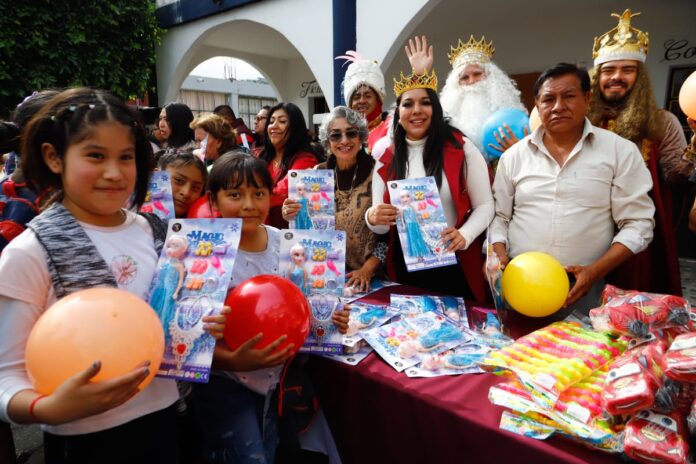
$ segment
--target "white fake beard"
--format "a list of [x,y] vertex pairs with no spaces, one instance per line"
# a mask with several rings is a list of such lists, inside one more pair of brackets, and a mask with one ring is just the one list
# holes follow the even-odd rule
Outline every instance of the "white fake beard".
[[482,151],[482,129],[485,121],[493,111],[486,87],[486,79],[467,86],[455,85],[445,93],[444,89],[441,101],[445,113],[450,116],[452,125],[461,131]]

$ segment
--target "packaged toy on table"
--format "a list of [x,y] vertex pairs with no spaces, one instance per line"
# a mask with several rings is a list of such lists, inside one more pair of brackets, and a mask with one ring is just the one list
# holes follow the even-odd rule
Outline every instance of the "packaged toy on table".
[[686,462],[689,447],[685,436],[685,432],[681,417],[677,414],[663,414],[650,410],[643,410],[628,421],[624,433],[624,453],[630,458],[643,463],[672,463],[677,464]]
[[[226,296],[240,238],[242,219],[178,219],[170,221],[164,248],[158,262],[157,270],[149,292],[149,302],[162,321],[165,334],[165,353],[157,375],[195,382],[207,382],[216,340],[203,329],[203,317],[218,313],[222,308]],[[123,278],[135,278],[137,271],[125,255],[120,262],[111,265],[121,267]]]
[[335,226],[334,197],[334,170],[320,170],[308,169],[306,170],[290,170],[288,174],[288,198],[297,201],[301,207],[299,211],[289,224],[290,229],[334,230]]
[[503,333],[503,328],[501,324],[500,319],[497,314],[497,310],[477,307],[473,307],[468,313],[470,320],[470,327],[482,341],[491,347],[497,349],[511,344],[515,341]]
[[696,437],[696,400],[694,400],[691,405],[687,419],[688,430],[691,437]]
[[690,320],[690,304],[683,298],[674,296],[622,290],[608,284],[604,289],[602,298],[603,306],[590,310],[590,316],[594,329],[600,331],[610,331],[632,337],[645,338],[653,329],[660,329],[675,326],[683,326],[688,324]]
[[347,347],[353,347],[362,340],[361,332],[374,327],[378,327],[389,321],[393,317],[398,314],[396,311],[387,306],[365,304],[356,302],[350,305],[350,317],[348,325],[348,330],[343,337],[343,344]]
[[663,344],[657,340],[637,347],[626,352],[610,364],[605,386],[602,396],[603,405],[607,412],[613,415],[620,415],[631,414],[652,407],[655,401],[655,395],[662,382],[663,375],[661,365],[664,348]]
[[363,337],[387,363],[400,372],[423,361],[425,356],[441,353],[467,341],[470,337],[462,333],[462,330],[448,319],[433,312],[426,312],[417,316],[406,318],[375,328],[363,332]]
[[281,236],[279,272],[300,288],[310,304],[312,311],[312,324],[309,335],[300,351],[305,352],[342,354],[343,350],[343,336],[332,322],[334,312],[343,308],[341,297],[345,283],[345,231],[285,230]]
[[422,178],[400,180],[387,182],[391,203],[399,209],[399,214],[397,220],[397,229],[407,270],[414,271],[457,264],[457,260],[454,252],[445,252],[447,244],[443,243],[440,234],[447,226],[446,220],[435,178],[431,176]]
[[433,312],[441,314],[445,316],[453,322],[468,329],[469,325],[464,298],[451,296],[408,295],[390,294],[390,306],[396,310],[398,310],[400,315],[408,317],[426,312]]
[[548,409],[553,406],[562,392],[575,383],[589,376],[595,371],[623,352],[627,343],[613,338],[608,334],[594,332],[583,327],[580,323],[563,321],[551,324],[517,340],[512,344],[489,354],[482,364],[486,370],[495,372],[501,369],[512,371],[524,385],[537,402]]
[[424,356],[422,362],[416,366],[406,370],[407,377],[432,377],[453,375],[479,373],[483,372],[479,364],[490,350],[490,348],[475,338],[471,338],[468,342],[439,354],[428,355]]
[[676,337],[663,357],[663,366],[666,376],[674,380],[685,382],[696,382],[696,332],[691,332]]

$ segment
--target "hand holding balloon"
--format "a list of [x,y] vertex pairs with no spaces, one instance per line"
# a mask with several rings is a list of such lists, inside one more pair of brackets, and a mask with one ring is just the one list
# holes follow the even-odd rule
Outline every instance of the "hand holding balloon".
[[[151,370],[148,362],[124,375],[99,382],[93,382],[94,377],[99,374],[102,366],[101,362],[96,361],[91,366],[67,379],[50,395],[36,401],[30,420],[49,425],[57,425],[74,421],[102,413],[119,406],[125,403],[140,391],[139,385],[149,376]],[[25,401],[34,402],[37,395],[27,391],[12,398],[10,410],[20,408],[25,411],[29,410],[29,406],[21,406],[17,404]]]
[[[504,152],[520,140],[515,134],[512,130],[507,123],[503,123],[503,126],[498,129],[498,131],[492,132],[494,136],[499,145],[495,145],[491,143],[488,146],[493,149],[500,152]],[[525,126],[523,130],[524,137],[525,136],[529,135],[529,129]]]
[[295,345],[291,342],[277,352],[276,350],[288,339],[287,335],[283,335],[279,337],[274,341],[263,348],[254,348],[260,343],[263,338],[263,333],[259,333],[243,343],[237,349],[226,354],[221,354],[218,348],[215,353],[219,355],[216,361],[216,365],[225,369],[240,372],[257,370],[282,364],[295,354]]
[[566,266],[566,271],[575,275],[576,281],[574,285],[568,294],[564,307],[571,305],[588,293],[589,290],[597,279],[597,275],[596,274],[591,266]]

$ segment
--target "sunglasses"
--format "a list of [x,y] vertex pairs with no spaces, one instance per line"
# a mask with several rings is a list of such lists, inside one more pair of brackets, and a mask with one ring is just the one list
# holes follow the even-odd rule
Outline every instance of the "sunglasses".
[[256,122],[267,119],[267,117],[265,116],[255,116],[254,121],[255,119],[255,123]]
[[329,140],[333,142],[337,142],[341,141],[344,135],[348,139],[356,139],[359,135],[359,129],[349,129],[344,132],[337,131],[333,132],[328,135]]

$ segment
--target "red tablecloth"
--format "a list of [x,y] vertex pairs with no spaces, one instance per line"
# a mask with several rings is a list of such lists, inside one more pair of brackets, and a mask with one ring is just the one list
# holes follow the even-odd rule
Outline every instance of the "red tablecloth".
[[[559,438],[540,441],[500,430],[499,423],[503,408],[491,405],[487,397],[490,386],[503,381],[500,377],[489,374],[450,376],[431,378],[409,378],[403,373],[397,373],[374,352],[355,367],[316,357],[313,372],[321,404],[327,417],[344,463],[438,463],[461,462],[484,463],[617,463],[619,458],[585,448],[581,445]],[[361,300],[368,303],[385,303],[391,293],[416,294],[423,292],[416,289],[399,286],[383,289]]]

